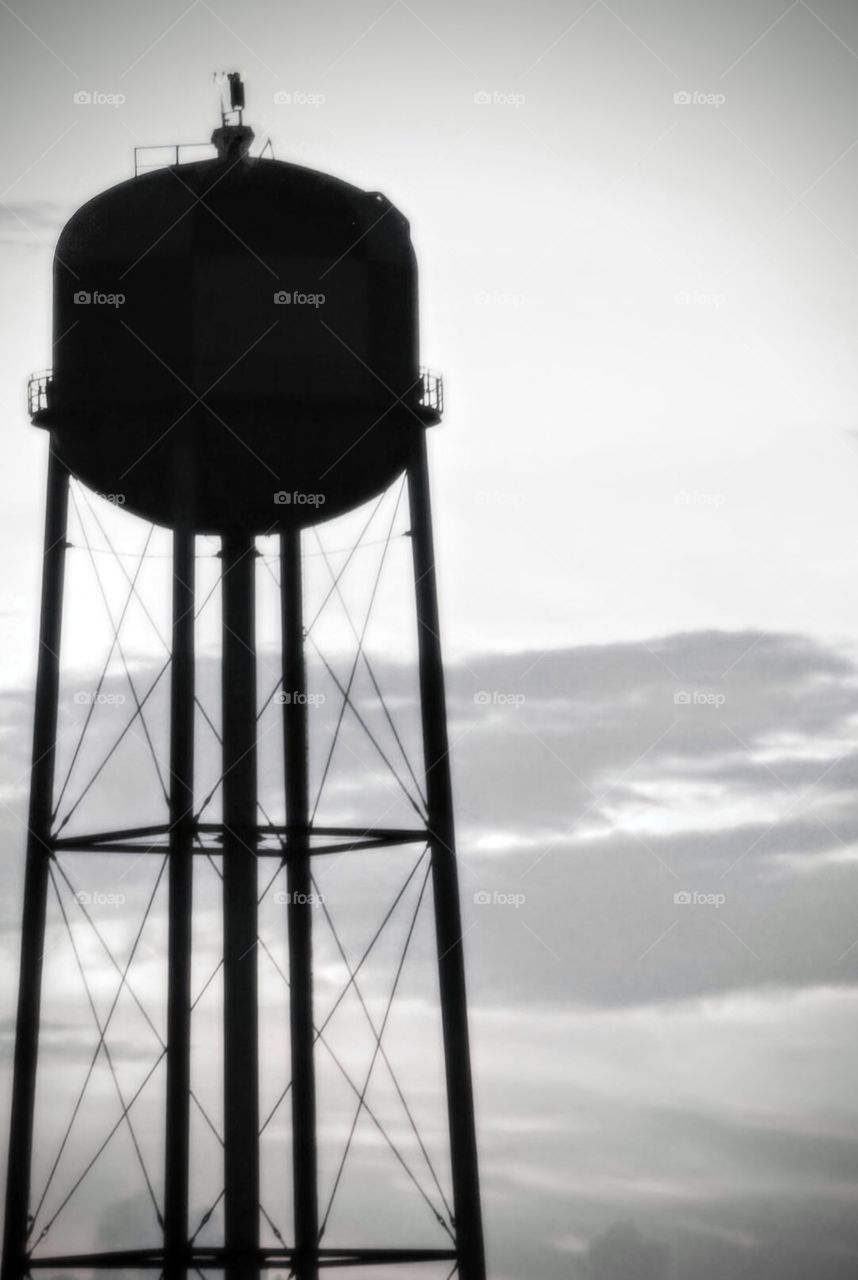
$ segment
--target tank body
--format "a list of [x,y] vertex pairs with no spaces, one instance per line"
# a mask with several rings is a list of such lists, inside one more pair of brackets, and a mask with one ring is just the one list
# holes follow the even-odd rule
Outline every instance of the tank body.
[[54,368],[47,408],[36,419],[51,429],[59,455],[73,473],[98,492],[123,494],[126,509],[161,524],[188,523],[199,532],[266,531],[311,524],[347,510],[381,491],[402,469],[428,415],[421,402],[418,351],[416,263],[406,218],[384,198],[307,168],[245,156],[239,163],[216,160],[174,166],[129,180],[95,197],[74,214],[58,240],[54,274]]

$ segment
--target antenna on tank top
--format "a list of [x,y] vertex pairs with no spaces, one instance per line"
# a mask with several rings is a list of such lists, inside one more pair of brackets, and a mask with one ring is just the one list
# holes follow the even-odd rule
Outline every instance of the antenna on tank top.
[[217,151],[218,158],[229,163],[236,163],[247,155],[255,136],[252,129],[243,124],[243,112],[245,105],[245,86],[240,72],[215,72],[214,77],[215,83],[221,87],[221,126],[213,132],[211,140]]

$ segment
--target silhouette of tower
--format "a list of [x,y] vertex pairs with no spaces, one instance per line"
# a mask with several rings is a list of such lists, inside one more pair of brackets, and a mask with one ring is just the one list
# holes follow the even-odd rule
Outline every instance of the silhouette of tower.
[[[242,122],[243,85],[231,74],[213,159],[149,169],[95,197],[75,213],[61,234],[55,258],[54,370],[30,380],[30,414],[50,439],[40,628],[2,1280],[16,1280],[36,1269],[138,1271],[175,1279],[210,1269],[234,1280],[253,1280],[272,1266],[309,1280],[327,1266],[435,1263],[467,1280],[483,1280],[484,1265],[449,757],[425,437],[443,409],[441,382],[418,367],[416,265],[407,221],[386,199],[312,170],[249,154],[254,133]],[[315,866],[319,857],[422,849],[406,883],[431,885],[447,1113],[450,1204],[401,1090],[399,1094],[415,1139],[405,1152],[367,1105],[368,1075],[349,1085],[442,1231],[441,1244],[390,1246],[384,1227],[373,1245],[328,1244],[318,1166],[317,1060],[332,1013],[320,1016],[314,969]],[[311,801],[303,537],[320,523],[384,496],[396,482],[408,488],[423,762],[413,777],[419,821],[408,827],[318,822]],[[58,722],[62,668],[64,571],[69,549],[69,495],[119,495],[125,512],[171,534],[168,759],[163,778],[166,820],[103,830],[75,829],[69,774],[59,787]],[[97,1045],[112,1074],[121,1111],[66,1194],[45,1198],[73,1145],[67,1128],[55,1160],[35,1144],[46,922],[51,890],[68,928],[67,860],[88,855],[160,862],[166,901],[166,984],[163,1035],[132,982],[128,963],[111,962],[120,979],[108,1011],[91,998]],[[260,1168],[260,1068],[266,1069],[258,994],[260,881],[282,868],[285,876],[288,1030],[291,1162],[277,1185],[292,1185],[292,1226],[262,1243]],[[154,1234],[146,1246],[50,1250],[50,1231],[119,1129],[127,1129],[152,1199]],[[221,878],[222,1124],[215,1123],[194,1094],[192,1017],[196,877],[207,862]],[[282,822],[260,816],[257,540],[279,539],[280,677],[274,700],[282,713]],[[221,612],[219,766],[216,784],[200,796],[200,655],[196,648],[200,538],[219,538]],[[109,1025],[119,998],[132,998],[161,1042],[160,1056],[142,1084],[130,1091],[108,1050]],[[222,1146],[223,1190],[203,1220],[222,1213],[222,1236],[203,1245],[190,1217],[198,1168],[191,1155],[191,1113],[197,1106]],[[138,1099],[156,1069],[163,1073],[159,1171],[147,1170],[147,1139],[132,1127]],[[382,1039],[387,1022],[361,1000],[372,1034],[372,1065],[380,1056],[395,1077]],[[130,726],[146,733],[153,685],[141,698],[126,667],[133,698]],[[412,1151],[422,1155],[433,1179],[429,1192],[409,1164]],[[362,959],[348,963],[345,991],[359,994]],[[367,726],[343,684],[338,733],[347,710]],[[202,819],[215,792],[222,808],[217,822]],[[45,1192],[35,1184],[34,1161],[47,1172]],[[85,893],[74,902],[94,929]],[[385,1204],[378,1203],[371,1222],[383,1224]],[[98,790],[103,765],[84,790]],[[107,954],[113,939],[95,930]],[[132,599],[137,579],[124,570]],[[134,778],[135,797],[149,784]]]

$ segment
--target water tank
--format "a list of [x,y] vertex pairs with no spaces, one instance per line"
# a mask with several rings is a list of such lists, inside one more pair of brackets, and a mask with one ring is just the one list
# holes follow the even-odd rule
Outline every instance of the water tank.
[[71,217],[57,243],[54,277],[54,369],[33,420],[52,430],[55,448],[72,472],[97,492],[123,495],[125,508],[158,524],[173,525],[182,517],[201,533],[263,532],[309,524],[347,510],[381,491],[401,471],[423,426],[439,418],[419,371],[416,263],[407,220],[386,198],[301,166],[249,156],[234,137],[216,159],[167,167],[134,178],[97,195]]

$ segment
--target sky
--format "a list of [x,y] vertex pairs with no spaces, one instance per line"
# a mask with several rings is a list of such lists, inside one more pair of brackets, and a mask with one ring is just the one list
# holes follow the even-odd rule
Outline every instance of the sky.
[[[858,176],[858,12],[841,0],[484,2],[268,3],[0,0],[7,125],[0,175],[2,527],[3,885],[0,932],[5,1063],[11,1047],[46,441],[26,420],[26,375],[50,365],[50,255],[61,226],[84,199],[132,175],[134,145],[206,141],[218,119],[213,70],[242,69],[257,146],[387,195],[409,217],[421,272],[421,361],[445,374],[447,413],[430,438],[488,1249],[495,1280],[641,1277],[848,1277],[855,1272],[858,1138],[850,1059],[856,1031],[855,778],[858,682],[853,581],[858,469],[855,193]],[[52,1132],[86,1071],[86,1008],[56,914],[56,956],[49,969],[42,1174],[52,1160]],[[415,934],[412,982],[390,1049],[416,1081],[420,1115],[443,1167],[444,1143],[428,931]],[[370,652],[411,754],[416,733],[406,539],[395,539]],[[74,695],[92,686],[107,636],[90,564],[73,552],[61,724],[66,764],[84,713]],[[62,1240],[145,1238],[149,1205],[132,1148],[116,1143],[116,1167],[91,1181]],[[375,1223],[381,1186],[405,1235],[426,1229],[377,1132],[364,1120],[351,1177],[343,1181],[343,1234]],[[349,736],[328,782],[329,814],[363,820],[405,802],[357,725],[347,718]],[[72,821],[150,814],[158,796],[144,740],[133,733],[107,784]],[[374,857],[366,880],[335,866],[323,888],[358,953],[399,871]],[[95,861],[74,871],[79,889],[125,897],[102,905],[104,929],[121,950],[144,909],[157,872],[138,866],[124,879]],[[131,692],[114,658],[76,787],[129,714]],[[152,1056],[137,1009],[123,1000],[115,1052],[123,1087],[138,1083]],[[155,677],[163,650],[152,623],[135,607],[126,622],[127,656],[140,689]],[[351,1100],[330,1059],[322,1160],[330,1184]],[[338,707],[336,686],[315,657],[315,781]],[[158,897],[137,981],[158,1011],[163,911]],[[68,1173],[116,1101],[102,1063],[80,1145],[70,1145]],[[202,878],[198,977],[217,952],[216,884]],[[320,622],[319,643],[348,674],[350,632],[335,607]],[[277,640],[271,584],[262,567],[261,686]],[[202,631],[201,686],[215,699],[216,600]],[[142,579],[155,621],[165,622],[164,562],[152,557]],[[141,549],[147,531],[119,511],[103,514],[129,554]],[[85,928],[79,942],[108,1009],[112,980]],[[348,1006],[338,1032],[358,1071],[362,1009]],[[305,546],[312,599],[324,599],[326,563],[312,537]],[[214,1177],[203,1124],[197,1137],[200,1211]],[[340,962],[320,922],[323,980],[335,991]],[[355,697],[379,736],[384,732],[364,672]],[[199,1076],[201,1098],[217,1114],[217,1058]],[[283,1045],[273,1031],[266,1097],[276,1099]],[[200,1008],[201,1036],[217,1027],[217,984]],[[385,973],[367,967],[368,999],[383,1012]],[[284,996],[269,973],[263,1001],[274,1025]],[[265,749],[264,784],[276,802],[277,753]],[[267,1176],[277,1188],[277,1144],[289,1136],[274,1123]],[[163,751],[162,690],[152,700],[154,745]],[[347,546],[353,524],[322,531],[327,548]],[[145,1152],[157,1166],[156,1094]],[[200,543],[202,579],[213,582],[212,544]],[[351,580],[357,610],[368,579],[360,561]],[[122,573],[103,556],[112,591],[122,592]],[[199,781],[217,777],[210,741]]]

